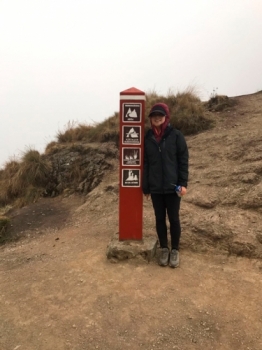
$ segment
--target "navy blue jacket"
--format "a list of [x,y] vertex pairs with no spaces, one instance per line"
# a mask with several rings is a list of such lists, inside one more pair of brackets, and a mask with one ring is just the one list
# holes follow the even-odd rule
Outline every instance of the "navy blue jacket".
[[188,160],[189,158],[187,145],[183,134],[178,130],[169,125],[166,129],[160,143],[157,143],[152,128],[146,133],[144,144],[144,163],[142,189],[144,194],[157,193],[174,193],[174,185],[178,185],[187,187],[188,179]]

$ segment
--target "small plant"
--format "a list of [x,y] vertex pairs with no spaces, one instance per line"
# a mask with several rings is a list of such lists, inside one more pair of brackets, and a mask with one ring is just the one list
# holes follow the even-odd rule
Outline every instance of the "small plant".
[[217,92],[218,88],[213,88],[213,90],[211,94],[210,95],[210,99],[215,98],[216,98],[217,94]]
[[235,106],[236,102],[237,101],[225,95],[219,95],[217,92],[218,88],[214,88],[212,92],[208,101],[204,104],[207,109],[214,112],[218,112],[222,111],[227,108],[229,108]]

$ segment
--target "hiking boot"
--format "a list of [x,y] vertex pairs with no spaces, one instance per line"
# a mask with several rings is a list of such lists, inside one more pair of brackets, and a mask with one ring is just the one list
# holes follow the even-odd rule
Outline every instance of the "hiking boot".
[[179,266],[179,251],[175,249],[172,249],[170,254],[170,258],[169,265],[170,267],[174,268]]
[[169,257],[169,249],[167,248],[162,248],[160,253],[159,260],[159,265],[162,266],[166,266],[168,265]]

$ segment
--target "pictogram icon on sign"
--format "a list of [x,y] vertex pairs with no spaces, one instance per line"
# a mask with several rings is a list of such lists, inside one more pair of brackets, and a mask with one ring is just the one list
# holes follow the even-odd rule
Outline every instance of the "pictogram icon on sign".
[[126,122],[140,122],[141,120],[141,103],[124,103],[123,106],[123,121]]
[[140,185],[140,171],[138,168],[137,170],[131,169],[123,169],[122,178],[123,183],[122,184],[123,187],[139,187]]
[[131,144],[129,145],[136,144],[140,144],[141,142],[140,138],[141,134],[141,127],[139,126],[123,126],[123,144]]
[[140,148],[123,148],[122,151],[123,151],[122,158],[122,165],[127,166],[125,165],[134,166],[139,166],[141,157],[140,154]]

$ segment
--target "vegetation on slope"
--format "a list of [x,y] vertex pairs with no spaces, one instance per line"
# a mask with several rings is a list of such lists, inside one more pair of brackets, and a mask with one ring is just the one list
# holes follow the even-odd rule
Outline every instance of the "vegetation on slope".
[[[66,147],[70,147],[69,157],[75,158],[75,154],[73,148],[78,148],[78,155],[82,153],[83,144],[112,142],[118,145],[119,139],[119,113],[117,112],[102,122],[93,125],[77,124],[73,122],[69,122],[64,131],[58,131],[56,139],[47,145],[44,154],[30,148],[25,151],[20,160],[9,160],[0,172],[0,207],[4,207],[11,204],[20,207],[35,201],[44,193],[48,195],[54,194],[54,191],[46,192],[45,189],[48,183],[55,181],[53,167],[50,157],[59,152]],[[192,135],[208,129],[214,125],[214,121],[207,110],[205,104],[201,102],[196,93],[192,89],[188,89],[184,92],[180,92],[176,94],[170,93],[166,96],[161,96],[152,91],[146,95],[146,117],[152,105],[158,102],[164,102],[169,106],[171,115],[171,124],[182,131],[186,135]],[[66,176],[73,181],[74,174],[80,169],[73,166],[69,169],[73,173]],[[149,129],[149,118],[145,117],[145,130]],[[73,163],[79,167],[81,160],[79,157]],[[59,176],[57,169],[54,173]],[[86,147],[83,152],[87,153]],[[81,142],[81,146],[76,144]],[[58,163],[57,158],[54,162]],[[81,177],[80,181],[85,180]],[[79,146],[81,149],[79,153]]]

